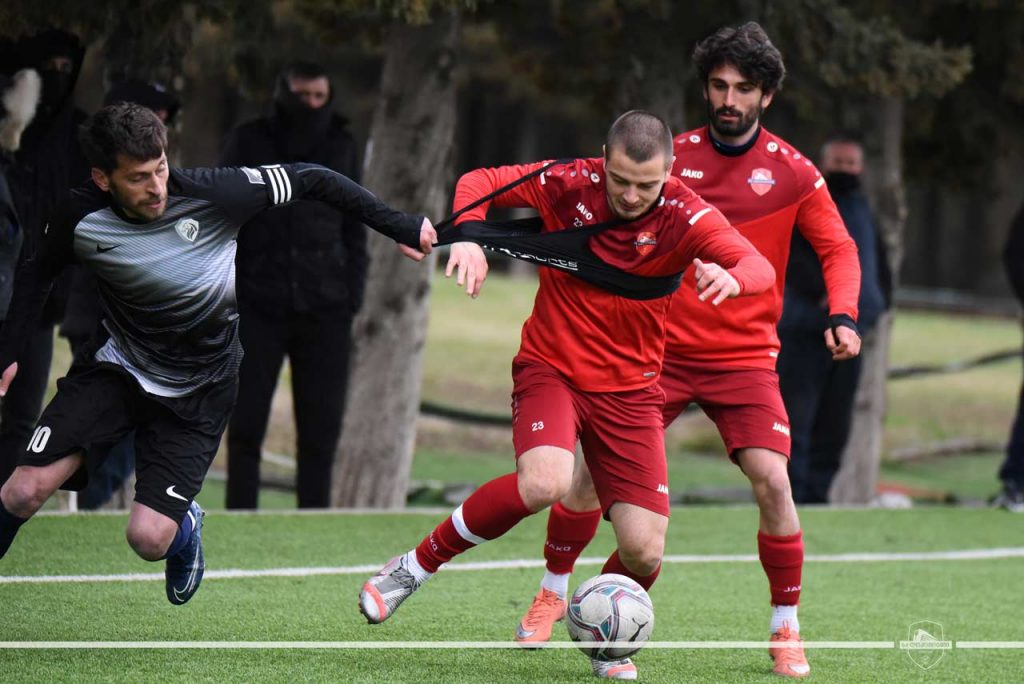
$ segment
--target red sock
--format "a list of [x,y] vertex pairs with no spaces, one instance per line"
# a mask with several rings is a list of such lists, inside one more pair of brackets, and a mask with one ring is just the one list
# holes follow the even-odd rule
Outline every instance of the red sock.
[[576,561],[586,546],[594,537],[602,515],[601,509],[586,511],[573,511],[556,502],[552,507],[549,515],[544,553],[547,570],[556,574],[568,574],[572,572]]
[[422,567],[429,572],[436,572],[440,565],[472,547],[481,543],[501,536],[524,518],[531,514],[519,496],[516,472],[495,479],[481,486],[455,510],[451,516],[433,530],[416,548],[417,559]]
[[657,578],[660,572],[661,564],[649,575],[645,576],[639,576],[624,565],[620,559],[618,549],[608,559],[602,569],[602,574],[609,573],[614,573],[624,575],[632,579],[642,586],[645,590],[649,590]]
[[801,530],[795,534],[783,536],[768,535],[762,532],[758,532],[758,546],[761,563],[768,578],[771,595],[771,603],[775,605],[798,605],[800,596],[802,568],[804,557],[804,548]]

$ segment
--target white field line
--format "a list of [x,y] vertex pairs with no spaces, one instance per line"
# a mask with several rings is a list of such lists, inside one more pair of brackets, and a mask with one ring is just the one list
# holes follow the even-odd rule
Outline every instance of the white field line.
[[[518,642],[496,641],[344,641],[336,642],[314,641],[6,641],[0,643],[0,650],[31,649],[90,650],[106,649],[117,650],[167,649],[270,650],[390,650],[415,649],[522,649]],[[645,643],[643,649],[690,650],[716,650],[767,649],[770,643],[759,641],[689,641],[667,642],[658,641]],[[772,644],[777,648],[796,647],[800,645],[807,649],[852,649],[881,650],[898,648],[895,641],[808,641],[801,644]],[[956,642],[956,648],[987,649],[1024,649],[1024,642],[966,642]],[[556,641],[535,645],[544,649],[578,649],[576,642]],[[630,648],[636,645],[631,642],[610,642],[606,646]]]
[[[957,561],[1024,558],[1024,548],[995,548],[952,551],[890,553],[812,554],[805,557],[806,562],[832,562],[845,563],[858,562]],[[240,579],[270,577],[298,577],[372,574],[379,570],[383,563],[346,566],[208,570],[203,579]],[[100,574],[86,575],[38,575],[0,576],[0,584],[19,584],[155,581],[163,581],[164,575],[160,573]],[[541,568],[546,562],[542,559],[521,559],[517,560],[451,563],[445,566],[446,571],[475,571]],[[759,562],[758,556],[753,554],[734,555],[672,555],[664,557],[663,562],[670,564],[732,563],[748,563]],[[599,566],[605,564],[606,558],[584,557],[577,560],[579,566]]]
[[[419,516],[428,517],[446,516],[452,513],[452,507],[431,507],[358,508],[283,509],[225,510],[216,510],[216,517],[303,517],[336,516],[341,517],[371,515],[397,515],[413,517]],[[824,514],[850,512],[884,512],[892,514],[911,514],[921,509],[884,509],[867,505],[823,504],[803,504],[800,508]],[[37,513],[32,517],[76,517],[85,516],[108,517],[127,517],[128,510],[107,510],[85,511],[45,510]],[[728,511],[757,510],[755,504],[751,502],[746,504],[700,504],[699,509],[703,511]],[[693,509],[693,506],[672,506],[672,511],[681,514]]]

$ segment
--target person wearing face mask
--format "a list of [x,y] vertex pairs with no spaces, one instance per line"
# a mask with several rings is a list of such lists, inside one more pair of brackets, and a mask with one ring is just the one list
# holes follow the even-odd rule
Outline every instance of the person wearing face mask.
[[[45,230],[50,211],[73,189],[89,179],[89,166],[77,141],[77,129],[87,116],[73,104],[73,92],[86,51],[76,35],[63,31],[51,29],[19,40],[7,58],[17,63],[3,65],[3,71],[8,73],[21,68],[31,68],[39,73],[42,85],[39,103],[32,121],[21,136],[20,145],[6,174],[23,233],[22,253],[33,254]],[[55,284],[39,321],[18,360],[20,371],[0,410],[0,482],[6,480],[26,446],[40,412],[47,385],[52,356],[54,327],[62,318],[71,276],[66,274]]]
[[[820,331],[827,326],[827,302],[825,285],[819,260],[808,242],[798,233],[794,233],[787,273],[783,313],[779,326],[779,334],[782,345],[778,362],[781,389],[790,420],[792,444],[790,476],[795,501],[799,503],[827,503],[829,488],[839,468],[841,456],[849,436],[861,366],[860,356],[837,363],[820,350]],[[862,276],[858,307],[860,312],[858,322],[862,335],[870,332],[883,312],[889,308],[890,290],[888,266],[870,206],[860,184],[864,153],[857,136],[850,133],[837,133],[828,138],[821,150],[821,168],[830,193],[851,236],[857,244]]]
[[[261,454],[273,395],[284,357],[289,357],[297,436],[297,498],[299,508],[328,507],[334,453],[339,439],[347,387],[351,321],[362,305],[368,260],[365,228],[331,207],[319,203],[301,201],[275,209],[253,220],[240,235],[236,264],[242,343],[246,353],[240,371],[240,393],[228,431],[228,471],[226,505],[233,510],[258,508]],[[333,92],[326,71],[316,63],[296,62],[285,69],[276,82],[271,115],[237,126],[226,137],[220,161],[224,165],[255,165],[272,163],[315,162],[359,181],[360,171],[357,149],[345,119],[333,111]]]

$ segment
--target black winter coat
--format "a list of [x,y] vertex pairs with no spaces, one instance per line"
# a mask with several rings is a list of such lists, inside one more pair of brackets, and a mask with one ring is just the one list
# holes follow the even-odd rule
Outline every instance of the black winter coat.
[[5,319],[13,288],[14,276],[22,244],[23,236],[16,214],[13,201],[4,174],[5,165],[4,160],[0,160],[0,320]]
[[[236,286],[239,299],[258,307],[270,315],[286,315],[291,312],[332,315],[356,313],[362,304],[367,269],[366,228],[357,221],[320,202],[301,200],[263,212],[243,227],[239,234],[236,262]],[[226,166],[253,166],[276,163],[308,162],[321,164],[359,182],[359,163],[355,143],[342,117],[332,113],[324,134],[305,154],[288,153],[285,138],[287,125],[279,113],[243,124],[230,131],[225,141],[220,162]]]

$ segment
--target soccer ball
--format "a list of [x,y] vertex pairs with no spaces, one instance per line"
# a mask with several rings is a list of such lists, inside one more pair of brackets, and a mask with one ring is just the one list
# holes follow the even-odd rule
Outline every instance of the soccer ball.
[[632,579],[618,574],[603,574],[586,581],[577,588],[570,600],[567,612],[567,627],[571,638],[584,653],[592,658],[607,661],[626,658],[637,652],[650,639],[654,623],[653,605],[647,592]]

